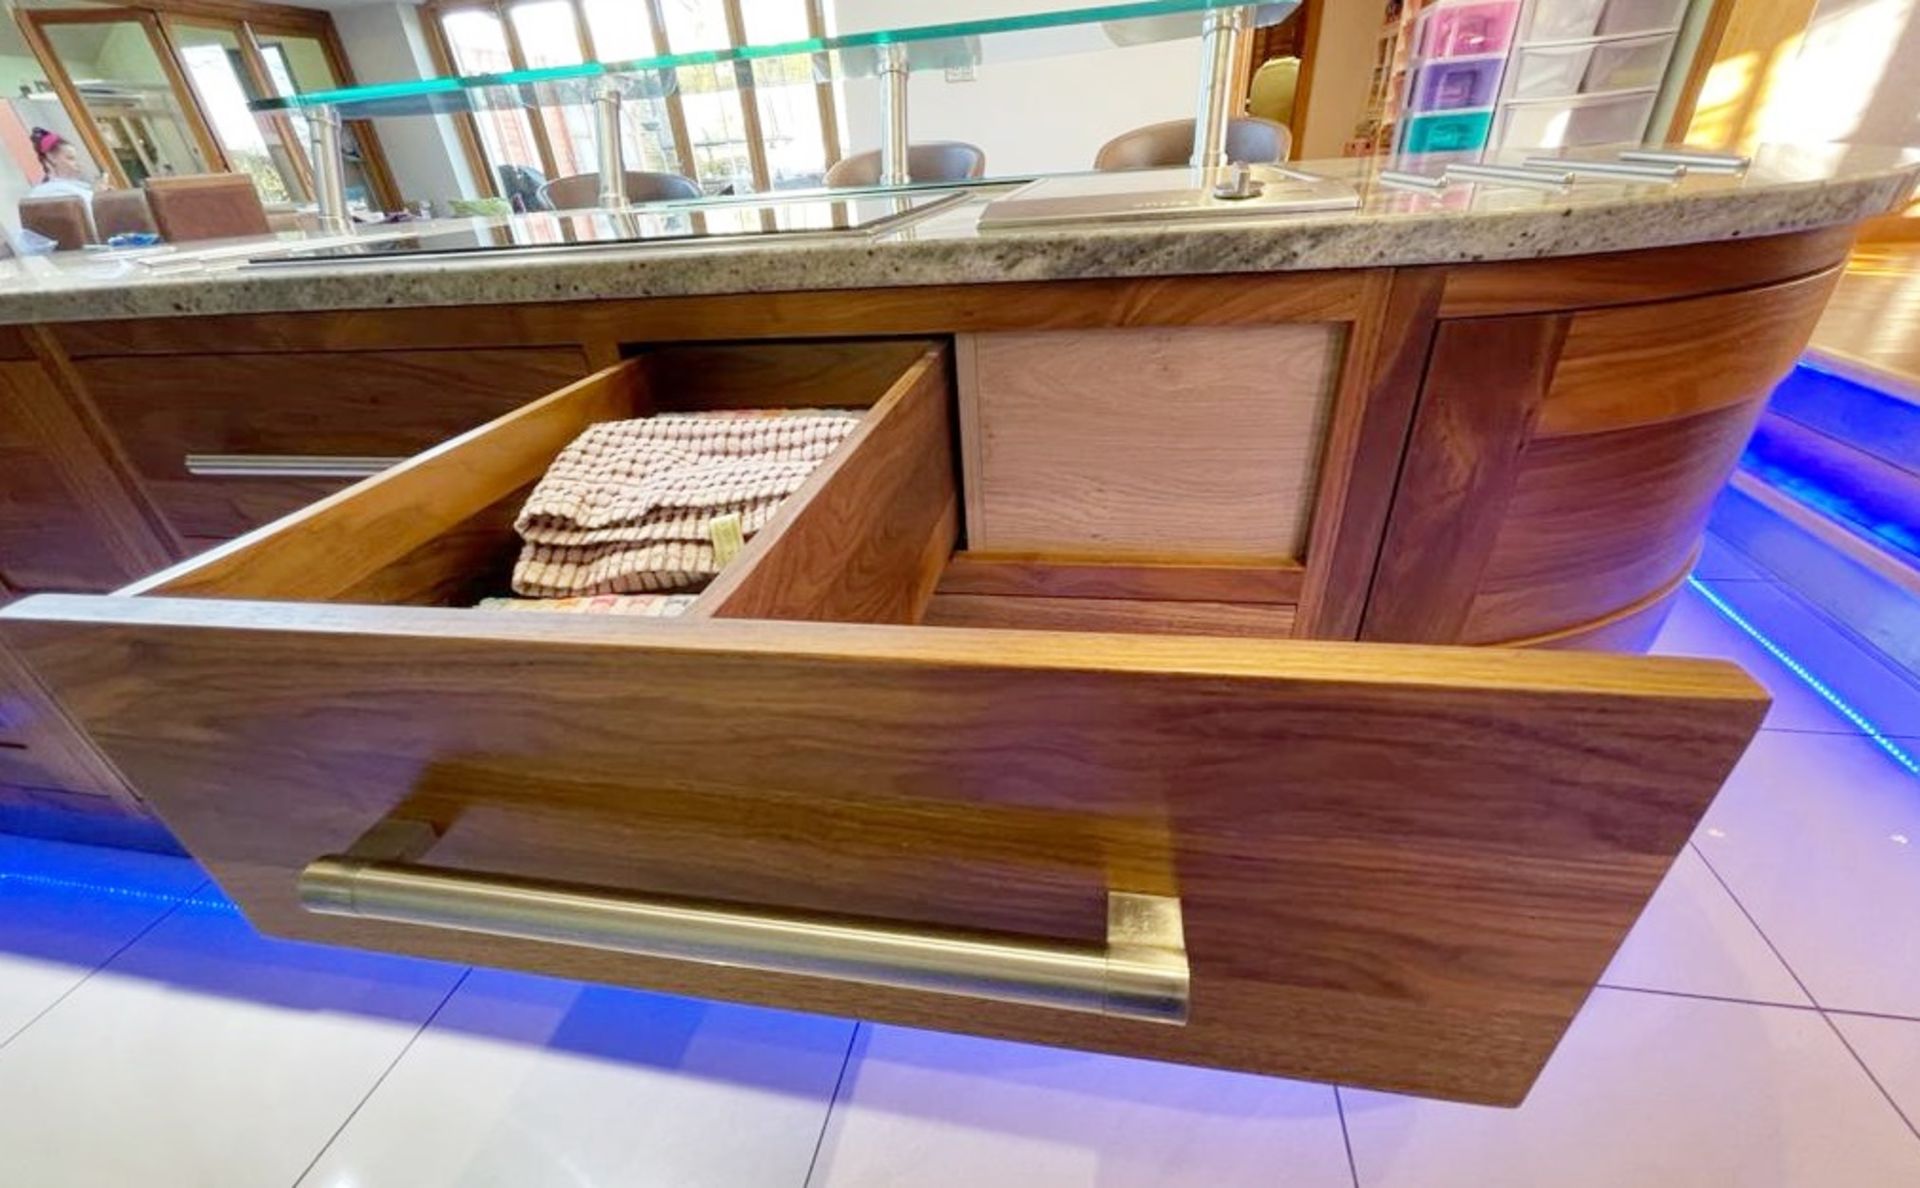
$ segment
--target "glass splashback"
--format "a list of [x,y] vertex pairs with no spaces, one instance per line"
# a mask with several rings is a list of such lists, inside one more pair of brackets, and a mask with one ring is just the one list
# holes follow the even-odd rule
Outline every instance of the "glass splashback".
[[[589,103],[599,89],[612,84],[630,99],[658,98],[668,93],[792,86],[795,82],[871,77],[895,60],[911,72],[957,69],[1198,37],[1211,11],[1250,8],[1254,25],[1283,21],[1298,5],[1299,0],[1253,5],[1227,0],[1143,0],[1097,5],[1060,5],[1057,0],[1000,0],[982,5],[1003,12],[940,23],[908,24],[924,6],[907,0],[864,6],[871,15],[829,35],[610,61],[537,66],[527,69],[360,86],[263,99],[250,105],[260,112],[336,107],[344,118],[439,114],[518,107]],[[897,16],[900,25],[880,25]]]

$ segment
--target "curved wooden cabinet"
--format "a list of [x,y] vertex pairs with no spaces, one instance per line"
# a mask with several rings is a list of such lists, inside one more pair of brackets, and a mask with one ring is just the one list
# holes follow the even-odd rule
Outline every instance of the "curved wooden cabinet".
[[[1729,664],[1555,651],[1641,648],[1685,577],[1708,509],[1772,385],[1804,344],[1849,240],[1846,228],[1758,241],[1512,264],[1030,284],[127,322],[35,328],[6,363],[8,388],[34,397],[14,417],[68,452],[57,473],[110,495],[73,521],[100,525],[87,583],[161,569],[112,595],[39,595],[0,611],[0,665],[115,785],[106,797],[144,797],[261,928],[286,935],[1165,1059],[1506,1104],[1521,1099],[1759,723],[1765,696]],[[668,410],[757,406],[865,408],[861,428],[676,622],[465,610],[513,561],[513,514],[556,452],[589,424]],[[949,934],[1087,961],[1115,937],[1114,902],[1179,902],[1164,947],[1191,981],[1180,1026],[904,982],[571,942],[566,920],[477,932],[460,905],[536,883],[608,912],[665,901],[743,922],[826,920],[879,938]],[[164,563],[266,506],[222,476],[178,468],[174,454],[246,441],[283,453],[411,454],[396,466],[168,569]],[[407,868],[446,891],[425,920],[315,913],[300,884],[315,861],[406,863],[368,840],[427,830],[433,864]],[[1359,641],[1534,645],[1532,653],[1420,647],[1381,652]],[[33,504],[0,501],[0,540],[40,541],[21,526]],[[387,425],[363,423],[424,381],[421,403]],[[5,578],[61,571],[2,556]],[[439,445],[423,445],[495,410],[512,410]],[[249,429],[247,388],[275,407]]]
[[[1839,275],[1830,267],[1796,279],[1710,296],[1570,312],[1444,321],[1437,331],[1361,634],[1367,640],[1526,644],[1542,638],[1573,639],[1673,589],[1691,565],[1712,500],[1731,471],[1771,391],[1802,350]],[[1658,616],[1641,616],[1638,631],[1589,635],[1592,645],[1638,647],[1658,628]]]

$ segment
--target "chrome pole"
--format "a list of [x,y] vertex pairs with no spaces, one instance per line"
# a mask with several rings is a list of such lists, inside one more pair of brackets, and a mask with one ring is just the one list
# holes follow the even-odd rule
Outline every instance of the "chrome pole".
[[318,222],[322,231],[336,233],[348,231],[352,228],[345,194],[344,167],[341,143],[341,121],[337,107],[324,106],[308,111],[307,116],[312,133],[312,151]]
[[1253,6],[1207,10],[1202,25],[1202,59],[1192,159],[1195,168],[1217,169],[1227,165],[1227,136],[1236,103],[1232,85],[1239,56],[1241,37],[1251,24]]
[[612,79],[602,79],[595,94],[596,132],[599,184],[598,204],[604,209],[618,210],[630,205],[626,190],[620,117],[622,98],[618,85]]
[[881,47],[880,77],[884,89],[879,181],[884,186],[905,186],[911,181],[909,161],[910,147],[908,128],[908,88],[909,74],[905,47],[895,42]]

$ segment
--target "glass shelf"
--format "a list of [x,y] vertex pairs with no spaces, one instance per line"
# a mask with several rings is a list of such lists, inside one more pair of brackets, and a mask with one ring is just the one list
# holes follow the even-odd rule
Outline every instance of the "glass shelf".
[[1249,8],[1251,26],[1269,25],[1287,18],[1301,0],[1247,5],[1243,0],[1145,0],[1056,8],[1047,0],[1030,0],[1036,10],[985,18],[907,27],[846,31],[828,37],[492,74],[375,84],[252,101],[249,106],[259,114],[333,108],[344,119],[415,115],[588,103],[608,85],[630,98],[871,77],[901,65],[910,72],[966,68],[1198,37],[1212,11]]

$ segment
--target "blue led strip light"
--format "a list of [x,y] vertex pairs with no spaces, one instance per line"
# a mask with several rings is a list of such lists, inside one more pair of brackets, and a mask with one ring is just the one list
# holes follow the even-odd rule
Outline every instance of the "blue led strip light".
[[0,871],[0,889],[9,884],[18,884],[26,887],[74,891],[164,906],[181,905],[219,910],[234,911],[234,905],[225,899],[203,898],[196,895],[175,895],[84,880],[77,880],[48,875]]
[[1875,744],[1911,775],[1920,778],[1920,762],[1814,674],[1798,660],[1761,631],[1697,577],[1689,576],[1687,580],[1720,614],[1746,634],[1843,717],[1856,726]]

